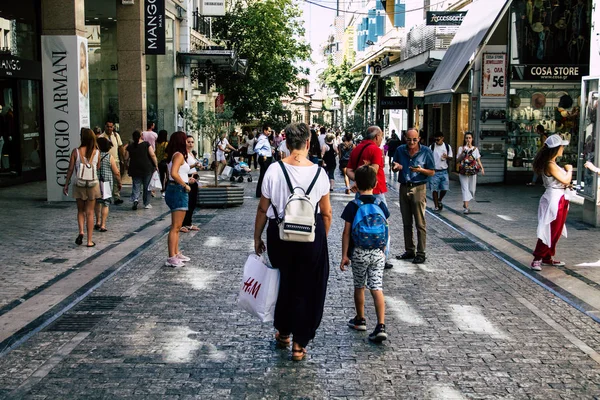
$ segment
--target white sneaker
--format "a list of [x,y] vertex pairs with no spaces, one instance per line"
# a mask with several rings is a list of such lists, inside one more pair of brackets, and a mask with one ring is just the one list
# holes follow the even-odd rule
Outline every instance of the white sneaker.
[[143,208],[148,209],[152,209],[152,205],[150,204],[147,205]]
[[531,269],[535,271],[542,271],[541,264],[542,266],[542,260],[533,260],[531,264]]
[[463,214],[469,214],[469,209],[468,208],[464,208],[463,210]]
[[176,256],[172,257],[169,257],[165,263],[165,266],[176,268],[177,267],[183,267],[186,265]]
[[175,257],[181,261],[183,262],[187,262],[191,260],[192,259],[184,255],[180,252]]
[[165,192],[164,192],[161,194],[162,198],[165,198]]

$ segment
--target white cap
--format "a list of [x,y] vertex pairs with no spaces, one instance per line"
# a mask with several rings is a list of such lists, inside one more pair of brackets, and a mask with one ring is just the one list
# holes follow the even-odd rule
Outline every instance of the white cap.
[[546,139],[545,144],[548,148],[554,148],[560,146],[567,146],[569,143],[569,141],[563,140],[560,135],[556,134],[553,134]]

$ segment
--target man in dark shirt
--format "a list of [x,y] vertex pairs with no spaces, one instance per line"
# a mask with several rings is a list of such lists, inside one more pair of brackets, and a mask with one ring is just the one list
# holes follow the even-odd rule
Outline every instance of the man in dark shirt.
[[[412,128],[406,132],[406,144],[398,147],[393,159],[393,171],[398,171],[398,180],[400,184],[400,191],[399,200],[403,222],[405,247],[405,252],[395,258],[405,260],[412,259],[416,265],[426,261],[426,223],[425,219],[426,199],[426,185],[430,177],[435,174],[435,165],[432,150],[419,143],[419,134],[416,129]],[[416,253],[413,237],[413,218],[417,231],[417,242]]]

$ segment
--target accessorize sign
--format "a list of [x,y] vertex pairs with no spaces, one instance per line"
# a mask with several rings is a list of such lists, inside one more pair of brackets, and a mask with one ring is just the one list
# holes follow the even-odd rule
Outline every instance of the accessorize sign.
[[428,11],[426,14],[426,25],[434,25],[438,26],[449,25],[461,25],[462,22],[467,13],[466,11]]
[[513,65],[511,71],[511,80],[516,81],[581,81],[582,77],[588,75],[589,65],[553,65],[524,64],[520,65]]
[[144,8],[145,20],[144,28],[145,34],[145,53],[148,55],[164,55],[166,46],[165,25],[165,0],[145,0]]
[[89,93],[88,56],[87,39],[77,36],[43,36],[41,37],[42,51],[42,80],[43,90],[46,162],[47,188],[47,195],[48,201],[65,201],[70,199],[62,194],[65,183],[72,150],[80,146],[80,131],[82,127],[89,127]]
[[481,93],[482,97],[502,97],[506,96],[507,58],[506,53],[484,53],[482,57],[482,80]]

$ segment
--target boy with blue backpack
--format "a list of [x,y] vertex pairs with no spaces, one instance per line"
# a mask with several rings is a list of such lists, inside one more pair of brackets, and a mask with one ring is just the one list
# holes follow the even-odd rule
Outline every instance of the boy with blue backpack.
[[346,266],[350,264],[352,268],[354,285],[354,299],[356,311],[356,316],[347,323],[350,328],[360,331],[367,331],[364,309],[365,296],[364,292],[365,284],[370,291],[374,301],[377,318],[377,324],[374,330],[369,336],[369,340],[379,343],[387,339],[387,334],[385,328],[385,303],[382,284],[385,261],[385,249],[389,234],[387,219],[390,214],[387,206],[372,194],[377,182],[376,170],[368,165],[364,165],[355,171],[355,180],[360,196],[347,204],[341,216],[345,223],[342,240],[342,260],[340,266],[341,271],[346,271]]

